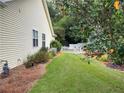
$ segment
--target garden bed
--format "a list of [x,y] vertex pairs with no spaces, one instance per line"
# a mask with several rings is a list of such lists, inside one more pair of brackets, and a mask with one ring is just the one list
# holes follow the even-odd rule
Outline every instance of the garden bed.
[[41,64],[36,66],[35,66],[32,68],[26,69],[24,66],[24,65],[19,66],[11,70],[10,73],[9,77],[5,78],[4,79],[0,78],[0,93],[27,93],[28,90],[31,89],[32,86],[36,81],[37,80],[42,77],[45,72],[45,64]]
[[113,64],[112,62],[103,62],[103,64],[110,68],[115,69],[120,71],[124,71],[124,65],[120,66],[120,65]]

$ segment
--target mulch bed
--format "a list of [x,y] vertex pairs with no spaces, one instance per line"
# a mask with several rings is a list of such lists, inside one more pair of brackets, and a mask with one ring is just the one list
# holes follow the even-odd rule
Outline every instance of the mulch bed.
[[42,64],[35,66],[32,68],[26,69],[24,66],[24,65],[19,66],[11,70],[10,73],[9,77],[5,78],[4,79],[0,78],[0,93],[26,93],[30,90],[32,86],[36,81],[37,80],[41,78],[45,72],[45,64]]
[[[50,59],[49,62],[44,64],[40,64],[31,68],[27,69],[26,69],[24,65],[19,66],[11,70],[10,71],[10,75],[6,78],[4,78],[4,79],[0,77],[0,93],[27,93],[32,87],[36,82],[38,80],[46,73],[46,67],[45,69],[46,65],[47,65],[52,62],[51,61]],[[60,52],[54,57],[57,57],[63,54],[64,53]]]
[[108,67],[121,71],[124,71],[124,65],[120,66],[112,63],[113,62],[104,62],[102,63]]
[[56,57],[60,56],[64,53],[62,52],[58,52],[56,55]]

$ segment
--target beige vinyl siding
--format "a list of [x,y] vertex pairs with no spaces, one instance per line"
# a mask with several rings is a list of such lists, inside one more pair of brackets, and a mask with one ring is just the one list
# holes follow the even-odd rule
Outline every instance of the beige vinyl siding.
[[[0,32],[1,30],[1,26],[2,14],[2,7],[0,5]],[[1,58],[1,32],[0,34],[0,60]]]
[[[2,52],[1,52],[1,46],[2,44],[1,44],[1,35],[3,35],[0,33],[0,71],[2,68],[3,64],[1,63],[1,59],[2,59]],[[2,26],[1,25],[2,24],[1,21],[2,21],[2,7],[0,6],[0,31],[1,31],[1,28]],[[1,71],[0,72],[1,72]]]
[[19,12],[18,10],[18,6],[19,5],[15,4],[15,2],[10,2],[12,3],[7,4],[5,8],[3,8],[1,12],[2,12],[1,15],[0,22],[1,26],[0,35],[1,45],[0,43],[1,48],[0,46],[1,57],[2,60],[8,60],[10,67],[12,67],[12,68],[18,65],[18,64],[22,64],[18,61],[22,56],[22,52],[24,48],[22,40],[23,41],[24,41],[24,37],[22,36],[24,36],[23,23],[22,25],[23,18]]
[[[1,9],[0,7],[0,59],[7,60],[8,60],[9,64],[9,67],[12,68],[17,66],[23,63],[23,60],[28,56],[26,55],[30,55],[38,51],[42,46],[42,33],[45,33],[46,37],[46,46],[49,47],[50,45],[50,43],[53,39],[49,25],[45,11],[41,0],[14,0],[5,4],[7,5],[3,8]],[[33,47],[33,35],[32,30],[34,29],[38,31],[38,36],[39,46],[37,47]]]

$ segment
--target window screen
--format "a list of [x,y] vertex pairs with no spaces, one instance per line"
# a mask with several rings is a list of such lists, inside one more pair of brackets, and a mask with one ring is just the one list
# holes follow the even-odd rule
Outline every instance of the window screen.
[[33,47],[38,47],[38,31],[34,30],[33,31]]

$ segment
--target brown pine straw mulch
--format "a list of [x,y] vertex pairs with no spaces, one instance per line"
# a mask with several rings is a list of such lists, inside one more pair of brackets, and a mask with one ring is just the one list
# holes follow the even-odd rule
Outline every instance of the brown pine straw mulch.
[[102,62],[104,65],[110,68],[121,71],[122,72],[124,72],[124,65],[120,65],[122,66],[114,64],[111,62]]
[[26,69],[24,66],[24,65],[19,66],[11,70],[10,73],[9,77],[5,78],[4,79],[0,78],[0,93],[27,93],[31,88],[36,81],[37,80],[41,78],[46,71],[45,68],[45,64],[40,64],[36,66],[35,66],[32,68]]
[[56,57],[60,56],[64,53],[62,52],[58,52],[56,55]]
[[[50,64],[51,63],[51,59],[49,62],[44,64],[40,64],[31,68],[26,69],[24,65],[19,66],[11,70],[10,69],[10,73],[9,77],[5,78],[4,79],[0,78],[0,93],[27,93],[32,87],[36,82],[38,80],[46,73],[46,65]],[[63,54],[64,53],[60,52],[54,57],[57,57]]]

